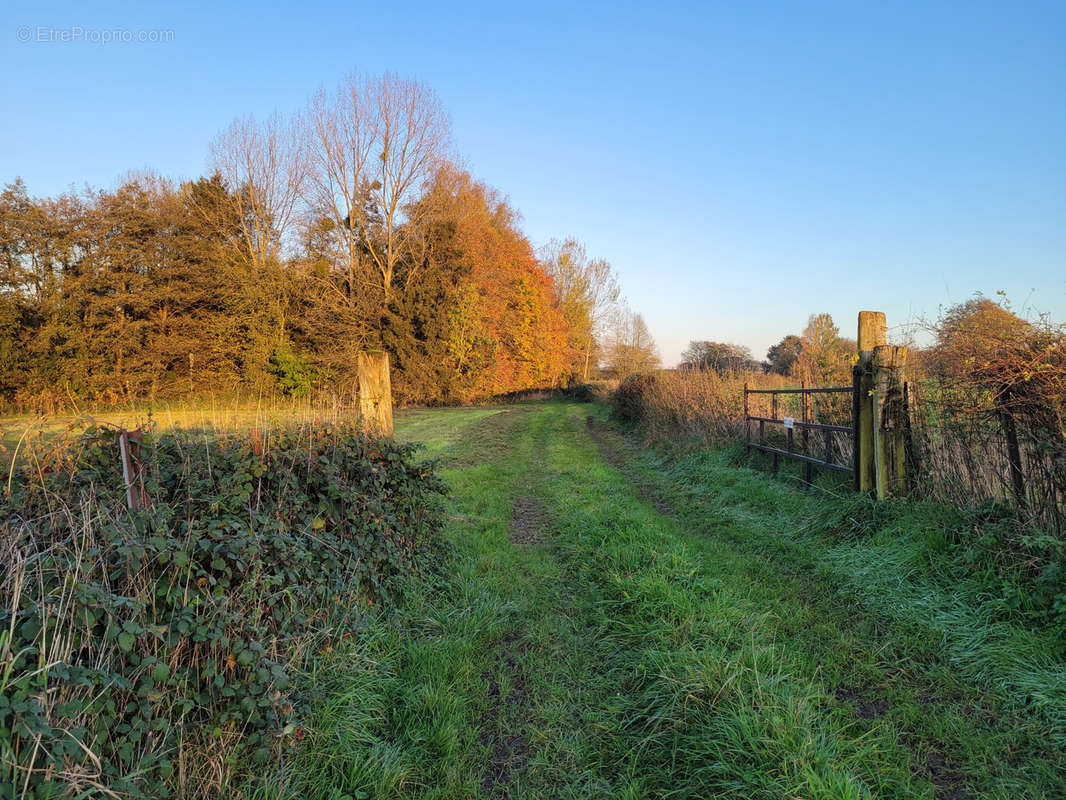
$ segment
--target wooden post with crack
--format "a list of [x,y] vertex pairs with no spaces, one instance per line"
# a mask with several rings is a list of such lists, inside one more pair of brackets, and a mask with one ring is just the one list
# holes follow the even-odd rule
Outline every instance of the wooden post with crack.
[[882,312],[861,311],[858,320],[858,343],[859,359],[856,369],[856,484],[860,491],[874,492],[878,499],[904,494],[907,488],[907,443],[908,419],[906,377],[907,348],[887,345],[887,328],[885,316]]
[[128,507],[130,510],[147,509],[152,507],[151,501],[144,484],[144,465],[141,457],[142,431],[139,429],[131,431],[120,429],[119,434],[119,450]]
[[366,351],[359,354],[358,362],[359,398],[363,429],[370,435],[389,437],[393,436],[393,416],[389,360],[388,353],[383,351]]
[[859,491],[870,492],[876,489],[875,435],[876,429],[873,399],[873,361],[874,349],[887,343],[887,324],[884,312],[860,311],[858,315],[858,328],[857,345],[859,360],[856,366],[856,376],[858,401],[857,406],[856,464],[856,484]]

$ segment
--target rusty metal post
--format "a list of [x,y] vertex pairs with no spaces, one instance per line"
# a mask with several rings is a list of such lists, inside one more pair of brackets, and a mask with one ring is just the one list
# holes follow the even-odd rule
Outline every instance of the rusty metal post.
[[[774,392],[771,396],[771,416],[774,420],[778,420],[778,395]],[[779,469],[779,458],[778,453],[774,452],[772,455],[772,475],[777,476]]]
[[751,445],[750,417],[749,406],[748,382],[744,382],[744,407],[745,421],[746,443],[746,451],[750,453]]
[[861,459],[860,438],[860,411],[861,403],[862,367],[857,363],[853,368],[852,415],[852,430],[853,452],[852,456],[854,487],[855,491],[860,491],[860,463]]
[[[803,427],[801,434],[803,454],[810,456],[809,441],[809,429],[806,424],[810,422],[809,405],[810,400],[805,379],[801,384],[801,388],[804,390],[801,395],[801,412]],[[805,462],[804,467],[804,482],[806,487],[810,486],[812,482],[813,465],[809,462]]]

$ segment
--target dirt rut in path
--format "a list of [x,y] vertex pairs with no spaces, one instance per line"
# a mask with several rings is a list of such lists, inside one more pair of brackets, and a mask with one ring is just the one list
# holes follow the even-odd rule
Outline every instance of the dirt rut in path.
[[481,721],[482,731],[478,740],[489,752],[489,760],[482,777],[481,786],[486,795],[493,798],[509,798],[515,777],[523,772],[530,758],[528,741],[523,728],[516,731],[501,730],[500,717],[507,710],[512,717],[517,712],[522,718],[529,703],[521,668],[515,656],[521,651],[516,636],[508,635],[502,641],[498,658],[496,674],[502,677],[506,674],[510,688],[505,698],[502,693],[500,684],[493,676],[493,671],[486,670],[481,677],[488,682],[487,694],[489,705]]
[[534,498],[527,496],[517,498],[512,508],[512,517],[508,531],[509,538],[512,543],[522,545],[535,544],[545,540],[549,524],[548,514],[542,505]]
[[537,410],[532,407],[513,407],[496,412],[470,425],[464,432],[462,441],[452,446],[443,454],[442,461],[446,467],[454,469],[463,469],[501,460],[511,451],[512,445],[509,434],[522,417]]
[[[516,635],[510,633],[501,641],[495,667],[484,671],[481,676],[487,684],[488,707],[482,719],[479,741],[489,752],[489,761],[482,776],[481,787],[486,795],[493,798],[510,798],[514,779],[524,771],[530,757],[524,722],[528,715],[529,703],[523,671],[518,659],[523,646]],[[509,540],[515,545],[526,546],[543,542],[550,527],[550,519],[546,510],[535,497],[524,495],[516,499],[512,507],[512,516],[508,531]],[[509,688],[505,696],[500,683],[508,684]]]
[[612,441],[604,434],[603,427],[591,416],[587,416],[586,421],[586,427],[591,437],[599,448],[602,455],[606,461],[621,472],[633,486],[638,496],[650,504],[660,514],[673,517],[678,516],[677,512],[669,502],[659,493],[640,481]]

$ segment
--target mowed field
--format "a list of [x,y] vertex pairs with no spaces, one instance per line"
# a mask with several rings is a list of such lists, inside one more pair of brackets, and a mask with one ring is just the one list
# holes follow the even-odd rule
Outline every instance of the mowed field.
[[745,465],[736,450],[649,450],[612,427],[599,406],[552,402],[491,408],[415,411],[399,416],[397,437],[424,443],[450,486],[447,535],[455,546],[454,565],[445,576],[413,588],[396,611],[368,618],[364,633],[326,655],[307,682],[314,687],[304,745],[282,774],[267,774],[244,790],[254,797],[378,798],[1035,798],[1066,797],[1066,676],[1059,644],[997,612],[978,584],[934,567],[943,546],[935,521],[900,506],[879,510],[828,485],[804,494]]
[[227,432],[324,421],[333,422],[354,418],[357,412],[348,406],[312,405],[306,402],[269,399],[260,402],[238,399],[230,402],[224,401],[201,403],[195,405],[160,403],[154,406],[134,405],[124,409],[91,410],[80,413],[73,412],[60,415],[0,415],[0,465],[8,466],[15,455],[23,450],[27,442],[55,440],[71,432],[75,435],[87,425],[120,426],[131,430],[148,426],[161,431],[178,429]]

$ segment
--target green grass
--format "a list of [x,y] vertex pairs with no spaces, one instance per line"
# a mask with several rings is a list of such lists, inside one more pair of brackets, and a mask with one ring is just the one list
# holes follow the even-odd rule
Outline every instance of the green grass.
[[501,408],[411,411],[396,421],[399,438],[424,441],[452,488],[448,533],[457,553],[449,575],[413,589],[400,609],[369,618],[363,634],[324,656],[308,676],[307,734],[284,768],[247,787],[257,797],[764,798],[938,797],[1050,798],[1066,796],[1066,681],[1061,642],[1051,631],[1033,630],[989,595],[986,578],[951,567],[939,509],[901,503],[882,508],[837,490],[830,478],[806,495],[745,465],[735,450],[648,450],[599,422],[591,433],[585,415],[603,413],[589,405],[546,403]]

